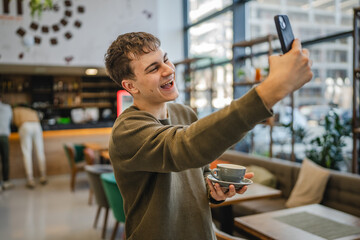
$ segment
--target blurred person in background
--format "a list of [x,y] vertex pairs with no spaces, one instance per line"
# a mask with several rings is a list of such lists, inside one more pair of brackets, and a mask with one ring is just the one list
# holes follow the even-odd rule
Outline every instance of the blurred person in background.
[[33,145],[34,145],[35,150],[40,172],[40,183],[44,185],[47,183],[46,170],[46,164],[45,159],[43,137],[42,128],[40,124],[40,120],[37,112],[29,107],[25,104],[21,104],[13,108],[13,123],[17,126],[20,139],[20,143],[26,172],[27,180],[26,186],[31,189],[35,187],[35,183],[33,173],[32,159],[32,155]]
[[0,92],[0,156],[1,160],[0,165],[0,192],[4,189],[9,189],[13,187],[14,186],[9,180],[9,136],[11,132],[11,128],[12,110],[10,105],[2,102],[2,96]]

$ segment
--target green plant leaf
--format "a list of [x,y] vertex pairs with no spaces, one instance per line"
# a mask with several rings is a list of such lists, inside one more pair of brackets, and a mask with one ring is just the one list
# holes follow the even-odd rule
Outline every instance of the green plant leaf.
[[343,162],[344,158],[342,150],[346,145],[343,139],[346,136],[350,136],[352,130],[350,121],[346,122],[342,122],[340,118],[336,112],[332,108],[325,117],[324,122],[325,133],[320,136],[310,140],[311,145],[311,149],[306,151],[306,156],[313,161],[324,167],[338,170],[339,163]]

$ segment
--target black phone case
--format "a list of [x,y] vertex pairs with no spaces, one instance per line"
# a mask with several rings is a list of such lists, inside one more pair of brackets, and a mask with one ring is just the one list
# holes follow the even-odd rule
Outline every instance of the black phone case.
[[[293,41],[294,41],[294,37],[290,23],[289,19],[287,15],[276,15],[274,18],[275,23],[278,35],[281,45],[282,51],[284,54],[291,50]],[[282,21],[281,19],[282,17]]]

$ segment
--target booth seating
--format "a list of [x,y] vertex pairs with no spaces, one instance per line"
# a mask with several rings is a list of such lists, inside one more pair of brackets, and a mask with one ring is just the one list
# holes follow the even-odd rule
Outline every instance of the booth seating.
[[[241,216],[277,210],[286,208],[286,204],[297,181],[302,165],[299,163],[277,159],[251,155],[232,150],[228,150],[218,159],[236,164],[247,166],[253,165],[263,167],[272,173],[276,178],[276,187],[282,191],[282,197],[273,199],[264,199],[248,201],[233,205],[234,216]],[[329,174],[322,199],[320,203],[328,207],[338,210],[360,217],[360,176],[355,174],[336,171],[332,170],[328,170]],[[310,184],[315,183],[317,175],[311,177],[306,181]]]
[[234,236],[233,236],[222,231],[218,229],[214,223],[211,225],[213,225],[213,229],[215,233],[217,240],[245,240],[245,239]]

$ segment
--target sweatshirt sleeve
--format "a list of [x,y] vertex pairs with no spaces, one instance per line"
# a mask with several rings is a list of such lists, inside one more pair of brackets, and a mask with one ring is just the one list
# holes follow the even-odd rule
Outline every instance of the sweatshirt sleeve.
[[110,141],[109,148],[110,158],[115,167],[120,167],[125,171],[168,172],[173,172],[182,171],[188,169],[201,167],[211,162],[218,157],[231,146],[237,142],[250,130],[258,123],[264,120],[273,114],[266,108],[254,88],[245,95],[241,98],[233,101],[230,105],[201,119],[189,125],[163,125],[155,118],[150,114],[142,111],[132,112],[119,117],[114,125]]

